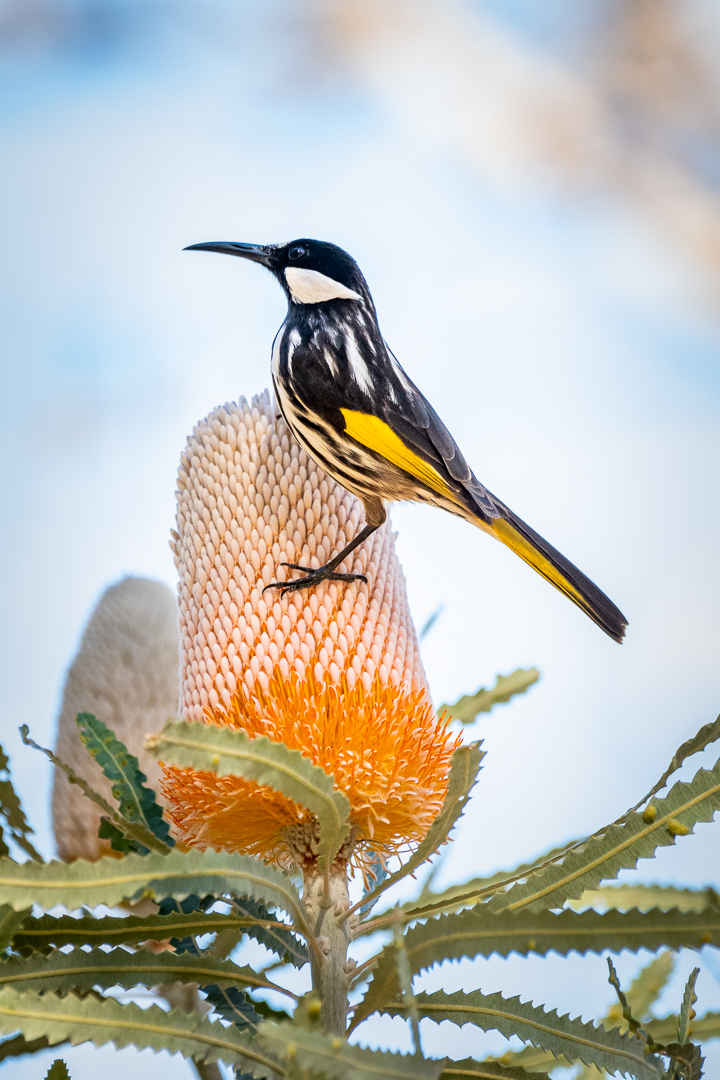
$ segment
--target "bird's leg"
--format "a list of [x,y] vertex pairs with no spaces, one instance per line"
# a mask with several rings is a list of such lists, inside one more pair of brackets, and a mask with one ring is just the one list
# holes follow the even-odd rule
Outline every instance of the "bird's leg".
[[352,574],[335,573],[336,568],[344,561],[346,557],[366,540],[380,526],[376,524],[367,524],[346,546],[343,550],[324,565],[316,569],[298,564],[283,563],[279,564],[292,569],[303,571],[307,576],[292,581],[280,582],[273,582],[263,588],[263,592],[276,587],[281,590],[281,595],[303,589],[313,587],[326,580],[349,582],[356,580],[368,581],[363,574]]

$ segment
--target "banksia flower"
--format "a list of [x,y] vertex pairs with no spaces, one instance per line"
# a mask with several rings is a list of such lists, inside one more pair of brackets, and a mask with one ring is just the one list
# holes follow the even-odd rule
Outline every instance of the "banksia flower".
[[[108,725],[135,756],[152,786],[156,786],[161,768],[144,747],[144,738],[178,713],[178,639],[176,603],[170,588],[157,581],[129,576],[103,593],[89,620],[77,654],[67,674],[56,739],[56,753],[112,804],[111,784],[100,771],[81,742],[75,722],[78,712],[91,712]],[[98,839],[98,828],[102,814],[60,770],[55,771],[52,800],[53,822],[59,856],[67,861],[79,858],[96,859],[109,850],[109,844]]]
[[[362,527],[363,504],[323,472],[297,444],[267,392],[256,398],[219,408],[197,426],[188,441],[179,472],[177,523],[173,544],[180,578],[181,712],[184,718],[242,730],[251,736],[265,735],[298,750],[334,777],[334,784],[350,799],[355,837],[388,854],[421,840],[440,809],[446,790],[450,756],[459,742],[435,716],[428,692],[389,522],[355,552],[343,571],[366,575],[367,582],[326,582],[311,590],[282,596],[263,587],[292,573],[282,562],[321,566]],[[184,840],[197,846],[223,847],[288,864],[302,858],[313,829],[304,810],[280,793],[243,779],[166,765],[162,784],[171,818]]]

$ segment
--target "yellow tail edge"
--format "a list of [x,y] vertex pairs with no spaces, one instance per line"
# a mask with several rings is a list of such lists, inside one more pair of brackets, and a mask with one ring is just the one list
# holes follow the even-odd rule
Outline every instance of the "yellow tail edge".
[[497,518],[489,524],[489,530],[504,544],[580,608],[610,636],[620,643],[623,639],[627,621],[620,611],[597,586],[563,556],[518,520],[527,533],[507,519]]

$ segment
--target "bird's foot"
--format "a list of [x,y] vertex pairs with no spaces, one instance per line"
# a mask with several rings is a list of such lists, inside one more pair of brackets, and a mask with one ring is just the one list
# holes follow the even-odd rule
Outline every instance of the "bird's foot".
[[324,581],[334,581],[351,582],[357,580],[367,582],[366,576],[361,574],[349,574],[337,573],[333,568],[332,562],[316,569],[299,564],[283,563],[279,564],[290,569],[302,571],[306,576],[293,580],[281,582],[273,582],[264,587],[263,593],[270,589],[279,588],[281,597],[292,592],[314,587]]

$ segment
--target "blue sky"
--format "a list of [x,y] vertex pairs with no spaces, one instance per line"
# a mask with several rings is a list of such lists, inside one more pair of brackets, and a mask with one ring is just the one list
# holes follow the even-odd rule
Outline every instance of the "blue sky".
[[[4,239],[1,262],[3,522],[2,739],[43,850],[50,855],[49,776],[42,760],[19,744],[16,727],[25,721],[38,741],[51,743],[63,675],[101,589],[127,572],[175,581],[167,542],[174,512],[174,475],[185,436],[213,406],[268,386],[270,343],[284,313],[283,295],[269,276],[250,264],[180,251],[188,243],[217,239],[270,242],[308,234],[339,243],[355,254],[371,286],[386,339],[453,432],[480,479],[599,583],[630,618],[627,643],[619,648],[516,558],[459,520],[424,507],[400,506],[392,514],[416,622],[445,607],[423,647],[434,698],[446,702],[520,666],[539,666],[542,682],[477,725],[489,753],[476,797],[442,872],[449,878],[511,864],[618,815],[655,781],[679,744],[718,713],[717,660],[720,643],[717,469],[720,447],[720,332],[697,267],[633,208],[603,191],[583,196],[532,183],[521,190],[492,185],[449,149],[410,129],[349,71],[318,62],[307,9],[280,2],[208,3],[201,19],[190,5],[81,5],[65,40],[6,42],[0,77],[0,206]],[[696,835],[640,868],[643,878],[717,885],[717,842],[702,825]],[[492,987],[561,1003],[566,968],[518,960],[492,964]],[[571,960],[589,1014],[608,999],[601,961]],[[701,1005],[718,1007],[720,987],[704,970]],[[158,1062],[145,1053],[132,1062],[138,1077],[158,1073]],[[91,1074],[90,1053],[75,1050],[76,1078]],[[108,1076],[133,1054],[102,1054]],[[168,1061],[162,1076],[183,1075],[183,1064]]]

